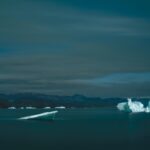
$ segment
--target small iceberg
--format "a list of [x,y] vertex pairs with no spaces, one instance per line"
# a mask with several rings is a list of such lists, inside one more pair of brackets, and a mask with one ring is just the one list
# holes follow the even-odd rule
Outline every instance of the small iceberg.
[[66,107],[64,106],[57,106],[59,107],[55,107],[55,109],[66,109]]
[[42,109],[51,109],[51,107],[45,107]]
[[53,120],[55,116],[56,113],[58,113],[58,111],[53,111],[49,112],[46,112],[34,115],[27,116],[19,118],[17,119],[22,120]]
[[16,107],[10,107],[7,109],[16,109]]
[[147,107],[145,108],[143,104],[141,102],[137,101],[132,101],[132,99],[130,98],[128,98],[128,102],[119,103],[117,106],[117,108],[121,111],[131,112],[135,113],[142,112],[146,112],[146,113],[150,112],[150,102],[149,102]]
[[37,109],[34,107],[25,107],[25,109]]

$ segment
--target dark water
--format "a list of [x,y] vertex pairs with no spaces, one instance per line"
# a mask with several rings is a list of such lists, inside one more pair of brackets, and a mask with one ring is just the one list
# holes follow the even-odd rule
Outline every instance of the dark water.
[[28,115],[44,112],[44,110],[0,110],[0,150],[111,150],[122,150],[126,149],[139,150],[149,149],[150,137],[150,114],[141,113],[137,114],[133,114],[123,113],[115,109],[76,109],[60,110],[56,116],[55,121],[48,122],[30,121],[20,121],[16,119],[16,118]]

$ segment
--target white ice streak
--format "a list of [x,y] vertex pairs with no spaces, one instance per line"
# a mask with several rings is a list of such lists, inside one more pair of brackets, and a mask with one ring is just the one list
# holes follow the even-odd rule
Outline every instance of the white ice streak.
[[23,117],[19,118],[19,120],[26,120],[31,119],[35,119],[40,118],[38,119],[42,118],[41,119],[44,117],[48,117],[52,115],[56,115],[54,114],[58,113],[58,111],[53,111],[49,112],[46,112],[34,115]]
[[150,102],[149,102],[147,107],[145,108],[143,104],[141,102],[137,101],[133,101],[129,98],[128,97],[128,102],[123,102],[118,104],[117,107],[120,111],[132,112],[135,113],[142,112],[146,112],[146,113],[150,112]]

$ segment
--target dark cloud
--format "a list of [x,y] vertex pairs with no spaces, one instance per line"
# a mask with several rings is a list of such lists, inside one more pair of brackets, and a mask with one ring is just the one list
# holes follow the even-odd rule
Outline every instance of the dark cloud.
[[[0,92],[35,92],[57,94],[68,94],[68,95],[77,93],[102,96],[115,96],[139,95],[148,95],[149,81],[145,82],[150,71],[150,63],[149,59],[150,53],[149,49],[150,45],[150,21],[149,17],[150,13],[147,8],[147,2],[143,1],[142,6],[138,0],[136,9],[133,4],[125,0],[122,4],[116,0],[113,5],[109,1],[111,5],[105,2],[91,1],[72,1],[72,2],[65,0],[64,1],[30,0],[25,1],[21,0],[17,0],[13,1],[9,0],[2,1],[0,1],[0,45]],[[127,84],[114,84],[110,86],[101,86],[85,84],[82,82],[70,82],[73,81],[94,81],[98,84],[104,78],[108,83],[113,74],[120,74],[124,76],[118,79],[118,75],[113,78],[113,82],[127,82]],[[133,83],[135,77],[140,78],[140,82]],[[130,78],[125,78],[126,74],[130,74]],[[139,93],[136,93],[136,88]]]

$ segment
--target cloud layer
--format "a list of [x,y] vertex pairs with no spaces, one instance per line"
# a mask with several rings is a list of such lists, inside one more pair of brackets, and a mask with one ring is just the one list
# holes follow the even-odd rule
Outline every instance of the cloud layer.
[[[12,2],[11,0],[2,0],[0,3],[0,86],[0,92],[37,92],[55,94],[66,94],[68,95],[78,93],[89,95],[107,96],[148,95],[150,85],[149,81],[150,63],[149,59],[150,53],[149,49],[150,45],[149,41],[150,39],[150,10],[149,12],[147,1],[136,1],[136,8],[134,4],[128,1],[118,2],[117,0],[113,2],[109,1],[105,2],[101,1],[73,1],[63,0],[65,1],[29,0],[25,1],[21,0],[16,0]],[[98,85],[105,85],[103,86],[97,86]]]

